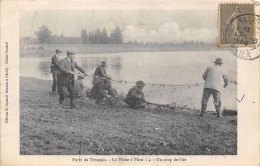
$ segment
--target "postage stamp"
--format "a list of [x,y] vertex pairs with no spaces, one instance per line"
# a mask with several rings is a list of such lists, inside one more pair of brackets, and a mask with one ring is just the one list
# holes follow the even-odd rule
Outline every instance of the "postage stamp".
[[237,46],[242,47],[249,46],[253,46],[256,44],[255,31],[255,13],[254,4],[246,3],[220,3],[219,6],[219,39],[218,44],[220,47],[231,46]]

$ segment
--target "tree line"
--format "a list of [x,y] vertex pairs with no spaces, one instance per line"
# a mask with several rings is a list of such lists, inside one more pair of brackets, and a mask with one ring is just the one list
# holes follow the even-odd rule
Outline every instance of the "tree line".
[[108,34],[105,28],[104,27],[102,31],[98,28],[95,30],[93,30],[88,33],[86,29],[82,29],[81,34],[82,45],[83,44],[123,44],[123,35],[119,27],[116,27],[111,33],[109,37]]
[[109,36],[105,27],[101,31],[98,27],[94,30],[88,32],[87,29],[82,29],[81,32],[80,37],[69,37],[65,36],[62,34],[58,36],[59,35],[52,35],[52,33],[48,27],[44,25],[43,25],[34,33],[35,37],[24,37],[20,39],[22,43],[27,44],[118,44],[139,45],[149,45],[147,46],[154,45],[177,46],[181,45],[192,46],[213,45],[215,45],[215,43],[205,43],[201,41],[185,41],[181,43],[171,42],[167,42],[159,43],[155,41],[153,42],[146,42],[130,41],[124,42],[123,39],[123,35],[119,27],[118,26],[113,30],[111,32]]
[[81,37],[67,37],[62,34],[60,36],[56,35],[52,35],[52,33],[48,27],[44,25],[43,25],[34,33],[35,37],[36,38],[25,37],[21,40],[26,43],[31,44],[123,44],[123,35],[119,27],[118,26],[113,30],[111,31],[110,35],[108,35],[107,30],[103,27],[102,31],[98,28],[94,30],[87,32],[87,30],[82,28],[81,33]]

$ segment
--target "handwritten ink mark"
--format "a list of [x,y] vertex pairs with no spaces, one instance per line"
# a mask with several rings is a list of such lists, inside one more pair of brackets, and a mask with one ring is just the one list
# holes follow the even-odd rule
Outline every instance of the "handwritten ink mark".
[[237,100],[239,103],[242,102],[243,99],[245,95],[245,93],[240,100],[238,98]]
[[80,138],[80,142],[79,153],[79,157],[80,159],[81,151],[81,135]]

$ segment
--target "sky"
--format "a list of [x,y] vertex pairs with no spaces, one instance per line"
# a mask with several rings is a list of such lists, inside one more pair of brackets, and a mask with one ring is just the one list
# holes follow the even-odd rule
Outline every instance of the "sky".
[[217,33],[217,11],[212,9],[203,10],[201,9],[188,10],[182,9],[175,9],[171,10],[22,10],[20,16],[20,33],[21,37],[29,36],[33,38],[35,30],[36,32],[40,26],[45,25],[51,30],[53,35],[62,35],[70,37],[80,37],[81,30],[86,28],[88,32],[97,28],[103,29],[104,26],[109,33],[117,26],[119,26],[123,34],[124,42],[132,41],[145,42],[172,42],[195,41],[212,42],[216,41]]

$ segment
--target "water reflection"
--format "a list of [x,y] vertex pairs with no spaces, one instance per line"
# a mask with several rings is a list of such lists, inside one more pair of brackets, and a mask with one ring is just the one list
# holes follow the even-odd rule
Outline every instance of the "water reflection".
[[[237,59],[228,52],[221,51],[215,52],[206,51],[204,52],[173,52],[147,53],[143,52],[139,53],[129,53],[107,54],[76,55],[75,61],[86,70],[87,74],[92,75],[97,67],[103,61],[107,61],[107,73],[111,75],[114,80],[124,80],[134,82],[138,80],[142,80],[145,82],[165,84],[176,84],[199,83],[204,81],[201,76],[207,66],[212,65],[214,60],[218,57],[222,58],[224,62],[223,68],[229,76],[231,80],[237,80],[237,64],[236,66]],[[144,90],[152,92],[146,92],[147,98],[151,101],[159,103],[167,103],[174,101],[199,108],[202,94],[202,87],[194,88],[188,88],[167,89],[158,91],[158,87],[152,87],[146,86]],[[51,57],[25,57],[20,59],[20,75],[24,77],[30,77],[42,79],[52,80],[52,76],[50,72]],[[225,90],[222,96],[224,101],[223,106],[230,108],[236,108],[236,91],[231,91]],[[115,83],[113,81],[113,86],[115,86],[119,93],[126,93],[135,84]],[[92,86],[90,79],[85,79],[86,85],[90,87]],[[214,108],[212,101],[209,101],[209,107]]]
[[50,74],[50,70],[51,62],[47,61],[40,61],[38,66],[39,68],[39,70],[46,79]]
[[110,58],[104,57],[96,57],[82,56],[78,56],[80,57],[76,57],[75,61],[80,64],[81,64],[83,68],[85,68],[89,69],[94,68],[101,64],[102,61],[106,61],[108,66],[111,66],[111,68],[115,68],[120,70],[122,65],[121,63],[122,63],[121,57],[114,57]]
[[[76,62],[84,69],[86,70],[89,75],[93,74],[96,68],[96,67],[100,65],[102,61],[106,61],[107,63],[107,72],[115,77],[117,78],[121,75],[119,73],[121,72],[122,66],[122,58],[120,57],[111,57],[111,58],[99,56],[82,56],[78,55],[80,56],[76,56],[75,61]],[[33,69],[36,73],[38,70],[38,73],[39,77],[43,77],[45,79],[51,79],[50,74],[51,58],[41,58],[35,59],[34,57],[34,62],[37,66],[38,69],[34,70],[32,65],[30,65],[32,70],[27,71],[28,76],[33,74],[28,72],[31,72]],[[20,64],[23,66],[22,72],[23,71],[25,71],[30,68],[26,67],[27,65],[25,64],[30,64],[29,61],[25,61]]]
[[115,69],[119,71],[121,70],[122,66],[122,58],[120,57],[115,57],[111,58],[111,60],[112,64],[111,62],[111,68]]

